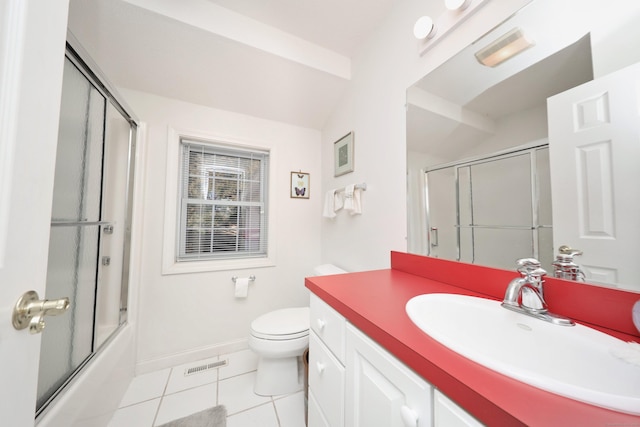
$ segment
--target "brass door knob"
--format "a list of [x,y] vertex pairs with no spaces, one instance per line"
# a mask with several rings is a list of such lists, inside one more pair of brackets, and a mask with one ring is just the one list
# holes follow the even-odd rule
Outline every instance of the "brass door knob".
[[66,297],[54,300],[40,300],[36,291],[28,291],[19,298],[14,307],[12,318],[12,323],[15,329],[20,330],[29,327],[29,331],[32,335],[40,332],[45,328],[44,316],[50,315],[52,316],[59,315],[67,311],[70,305],[69,298]]

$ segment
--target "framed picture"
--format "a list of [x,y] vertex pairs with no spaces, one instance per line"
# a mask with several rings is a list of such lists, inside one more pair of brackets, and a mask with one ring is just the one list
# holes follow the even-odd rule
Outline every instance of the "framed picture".
[[301,198],[308,199],[310,194],[310,174],[302,172],[291,172],[291,189],[290,198]]
[[354,171],[354,135],[352,131],[334,143],[334,176],[339,176]]

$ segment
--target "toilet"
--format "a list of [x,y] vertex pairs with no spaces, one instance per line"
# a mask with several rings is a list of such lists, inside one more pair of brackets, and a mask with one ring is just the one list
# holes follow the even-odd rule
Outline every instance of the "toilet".
[[[248,342],[249,348],[258,355],[258,364],[254,392],[259,395],[268,396],[294,393],[303,389],[304,380],[302,376],[301,356],[308,347],[309,341],[309,307],[295,307],[276,310],[265,314],[255,319],[251,324],[251,330]],[[345,273],[347,272],[331,264],[325,264],[314,268],[314,276]]]

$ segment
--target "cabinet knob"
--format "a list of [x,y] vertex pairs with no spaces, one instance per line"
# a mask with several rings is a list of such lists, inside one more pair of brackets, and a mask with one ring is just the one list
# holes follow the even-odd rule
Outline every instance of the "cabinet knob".
[[324,372],[325,368],[325,365],[323,363],[317,362],[316,361],[316,367],[319,375],[320,373],[320,375]]
[[401,415],[403,423],[407,427],[417,427],[418,423],[418,414],[413,410],[404,404],[401,408]]
[[326,324],[326,322],[325,321],[321,319],[317,319],[317,324],[320,331],[322,331],[324,328]]

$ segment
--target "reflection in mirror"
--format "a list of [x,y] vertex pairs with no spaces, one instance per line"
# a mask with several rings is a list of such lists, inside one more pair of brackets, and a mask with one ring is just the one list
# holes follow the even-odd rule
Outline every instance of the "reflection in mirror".
[[[520,11],[430,73],[407,90],[408,238],[408,251],[513,270],[517,258],[532,256],[539,257],[551,274],[551,263],[561,243],[579,248],[580,242],[557,242],[555,238],[558,230],[555,200],[577,184],[564,177],[558,182],[556,170],[563,165],[554,155],[554,137],[549,134],[547,99],[640,61],[640,31],[634,23],[640,18],[640,4],[634,1],[614,0],[605,4],[597,0],[580,1],[579,11],[571,0],[534,0]],[[534,45],[495,67],[482,66],[474,55],[515,28],[519,28]],[[536,156],[535,165],[510,167],[496,156],[534,146],[549,140],[552,168],[543,154]],[[586,251],[576,262],[584,262],[588,282],[637,290],[637,283],[617,283],[616,274],[599,276],[588,272],[589,263],[598,265]],[[505,175],[507,170],[534,171],[534,184],[519,183]],[[524,191],[538,201],[546,200],[547,206],[524,207],[519,197]],[[540,192],[546,185],[554,195],[553,206]],[[504,228],[492,230],[486,226],[513,226],[531,227],[529,231]],[[636,230],[638,226],[615,224],[619,231]],[[516,220],[515,212],[529,210],[529,216]],[[577,212],[568,225],[580,223]],[[621,37],[629,44],[622,52]],[[567,228],[567,219],[563,219],[561,230]],[[469,166],[468,162],[481,160],[480,164]],[[509,235],[502,243],[498,235]],[[515,234],[521,234],[524,238],[514,240]],[[491,202],[475,200],[476,196]]]
[[513,253],[529,258],[533,257],[541,261],[543,268],[548,269],[552,268],[551,216],[551,195],[548,183],[549,169],[548,148],[545,140],[529,148],[523,147],[507,153],[428,168],[426,172],[427,215],[429,226],[428,242],[430,255],[447,259],[451,259],[509,269],[513,268]]

